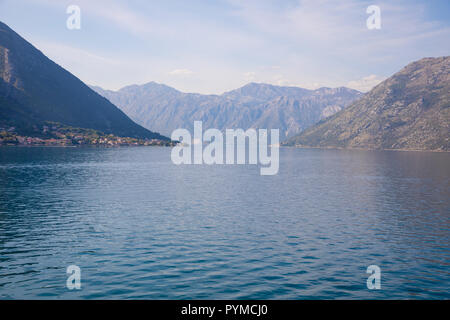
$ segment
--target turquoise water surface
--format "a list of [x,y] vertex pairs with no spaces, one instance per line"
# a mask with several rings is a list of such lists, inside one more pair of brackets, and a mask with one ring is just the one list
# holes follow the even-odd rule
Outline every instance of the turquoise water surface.
[[[193,165],[175,166],[170,159],[170,148],[155,147],[91,148],[40,148],[2,147],[0,151],[0,298],[63,299],[405,299],[450,299],[450,153],[280,149],[280,170],[276,176],[261,176],[256,165]],[[66,289],[66,267],[77,264],[81,270],[81,290]],[[369,290],[366,285],[368,266],[374,264],[381,268],[381,290]]]

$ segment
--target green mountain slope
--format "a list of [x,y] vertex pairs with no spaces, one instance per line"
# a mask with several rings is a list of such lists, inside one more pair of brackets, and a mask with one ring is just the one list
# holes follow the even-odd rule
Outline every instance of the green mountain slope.
[[74,127],[95,129],[105,133],[128,137],[156,139],[167,139],[136,124],[120,110],[106,99],[99,95],[70,73],[49,59],[42,53],[21,37],[6,25],[0,22],[0,127],[15,127],[16,132],[32,135],[45,121],[51,121]]
[[425,58],[410,64],[377,86],[346,109],[324,120],[300,134],[288,140],[286,144],[311,147],[331,147],[381,149],[432,150],[450,151],[450,56],[435,58]]

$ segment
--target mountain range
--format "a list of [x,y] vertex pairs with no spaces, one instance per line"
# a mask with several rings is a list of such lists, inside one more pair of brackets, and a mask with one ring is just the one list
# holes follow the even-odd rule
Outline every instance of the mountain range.
[[0,21],[0,127],[7,128],[13,128],[16,133],[27,135],[37,135],[46,122],[55,122],[73,127],[95,129],[107,134],[112,134],[125,137],[157,139],[167,140],[168,139],[135,123],[123,112],[109,101],[92,90],[76,77],[49,59],[41,52],[5,24]]
[[287,141],[286,145],[309,147],[327,147],[350,148],[423,150],[450,151],[450,56],[434,58],[425,58],[409,64],[401,70],[375,87],[361,98],[348,107]]
[[116,91],[106,90],[92,85],[91,88],[119,107],[132,119],[144,127],[169,135],[177,128],[184,128],[191,130],[195,120],[202,120],[204,128],[215,128],[222,130],[229,128],[265,128],[269,129],[274,128],[280,129],[280,138],[284,139],[298,133],[319,121],[343,109],[356,99],[362,96],[361,92],[344,87],[338,88],[322,88],[315,90],[309,90],[297,87],[288,87],[257,83],[250,83],[238,89],[227,92],[220,95],[206,95],[194,93],[184,93],[165,85],[152,82],[142,85],[131,85]]
[[258,83],[250,83],[240,88],[218,95],[205,95],[193,93],[184,93],[165,85],[152,82],[142,85],[131,85],[116,91],[105,90],[99,87],[90,87],[51,60],[6,25],[0,22],[0,130],[31,136],[36,136],[45,131],[45,123],[53,123],[71,128],[86,128],[121,137],[169,140],[153,130],[169,135],[177,128],[191,129],[195,120],[202,120],[204,128],[215,128],[223,130],[227,128],[255,128],[280,129],[280,139],[287,139],[285,145],[307,147],[421,150],[450,151],[450,57],[426,58],[409,64],[365,94],[345,87],[310,90],[297,87],[287,87]]

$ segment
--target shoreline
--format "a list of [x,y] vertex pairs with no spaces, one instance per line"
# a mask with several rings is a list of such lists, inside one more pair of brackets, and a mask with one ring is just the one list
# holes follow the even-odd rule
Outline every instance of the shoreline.
[[305,149],[311,149],[332,150],[337,150],[358,151],[387,151],[408,152],[423,152],[444,153],[450,153],[450,150],[435,150],[413,149],[386,149],[364,148],[356,148],[334,147],[320,147],[308,146],[304,146],[294,145],[296,146],[281,145],[280,147],[288,148]]
[[[36,144],[32,145],[16,144],[18,145],[10,144],[0,144],[0,148],[5,147],[19,147],[28,148],[41,147],[64,148],[109,148],[132,147],[172,147],[176,145],[161,144],[137,145],[130,144],[120,145],[96,145],[92,144],[72,145],[38,145]],[[434,150],[412,149],[382,149],[360,148],[327,147],[298,146],[279,145],[280,148],[307,149],[330,150],[357,151],[384,151],[407,152],[415,152],[446,153],[450,153],[450,150]]]
[[9,144],[11,145],[3,144],[5,145],[0,145],[0,148],[5,147],[9,147],[30,148],[40,147],[63,148],[110,148],[131,147],[172,147],[169,145],[160,144],[138,145],[86,145],[88,144],[80,145],[29,145],[17,144],[19,145]]

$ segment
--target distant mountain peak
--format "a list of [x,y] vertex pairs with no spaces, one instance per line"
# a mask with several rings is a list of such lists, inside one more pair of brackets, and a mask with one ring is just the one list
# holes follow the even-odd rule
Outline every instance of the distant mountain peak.
[[146,127],[153,128],[168,135],[176,128],[191,128],[195,120],[202,120],[205,128],[217,128],[221,130],[228,128],[240,128],[247,129],[253,127],[280,129],[281,139],[293,135],[308,127],[326,116],[343,109],[362,94],[356,90],[326,89],[316,91],[295,87],[286,87],[263,83],[252,82],[234,90],[226,92],[220,95],[204,95],[196,93],[183,93],[170,87],[153,82],[142,85],[129,86],[116,91],[107,91],[93,87],[98,92],[117,105],[134,120]]
[[383,149],[434,150],[441,150],[450,151],[450,56],[434,58],[424,58],[409,64],[389,78],[379,84],[350,106],[297,136],[290,139],[287,144],[304,146]]

